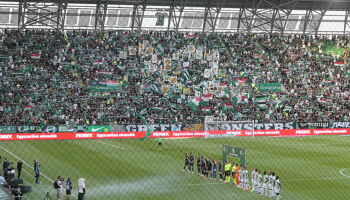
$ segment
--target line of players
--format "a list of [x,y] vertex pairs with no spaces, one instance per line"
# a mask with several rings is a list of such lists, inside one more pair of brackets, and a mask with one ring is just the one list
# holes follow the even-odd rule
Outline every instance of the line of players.
[[[233,183],[239,188],[245,190],[249,190],[258,194],[268,196],[272,198],[280,199],[281,184],[278,176],[276,176],[274,172],[270,172],[267,174],[266,170],[262,173],[257,169],[252,169],[249,184],[249,173],[247,168],[243,166],[240,166],[236,163],[226,162],[224,166],[221,160],[217,161],[204,156],[198,155],[197,158],[197,171],[199,175],[205,177],[216,180],[223,181],[226,183],[231,183],[231,177]],[[186,166],[189,173],[194,173],[194,161],[195,159],[193,153],[188,153],[190,154],[185,154],[183,171],[186,171]],[[217,179],[217,175],[219,176]]]

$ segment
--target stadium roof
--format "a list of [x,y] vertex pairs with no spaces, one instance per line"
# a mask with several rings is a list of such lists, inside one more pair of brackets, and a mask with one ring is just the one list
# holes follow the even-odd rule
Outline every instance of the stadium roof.
[[[148,6],[168,6],[172,4],[179,5],[184,2],[187,7],[206,7],[209,3],[213,5],[222,3],[223,7],[230,8],[255,8],[264,9],[277,8],[284,9],[305,10],[312,9],[316,10],[320,9],[335,10],[345,10],[350,9],[350,0],[67,0],[68,3],[91,4],[95,4],[100,1],[103,2],[107,1],[109,3],[107,4],[126,5],[141,4],[145,1]],[[0,0],[1,1],[8,1],[17,2],[20,0]],[[61,0],[51,0],[54,2],[64,2]],[[27,0],[31,2],[35,2],[35,0]],[[40,2],[40,0],[36,0],[36,2]]]

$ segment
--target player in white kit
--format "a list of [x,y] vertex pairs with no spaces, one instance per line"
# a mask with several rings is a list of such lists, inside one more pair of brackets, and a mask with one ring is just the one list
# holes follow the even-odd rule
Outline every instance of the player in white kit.
[[244,183],[243,187],[245,187],[242,189],[246,190],[249,190],[249,182],[248,184],[249,178],[249,173],[246,167],[244,167],[243,174]]
[[266,171],[264,171],[263,176],[262,190],[262,194],[260,195],[264,195],[267,196],[268,194],[268,176]]
[[256,183],[256,191],[258,194],[262,194],[262,190],[263,178],[259,170],[256,175],[257,176]]
[[271,197],[272,197],[273,187],[273,179],[272,172],[270,172],[268,178],[269,176],[268,187],[269,191],[268,196]]
[[280,177],[276,176],[275,186],[274,187],[274,191],[276,195],[276,199],[278,200],[282,197],[280,195],[281,185],[279,179],[279,178]]
[[274,197],[276,196],[274,188],[275,188],[276,177],[274,172],[272,172],[272,188],[271,197],[275,198]]
[[251,189],[252,192],[255,191],[255,182],[256,174],[256,170],[254,167],[251,172],[251,179],[252,191]]

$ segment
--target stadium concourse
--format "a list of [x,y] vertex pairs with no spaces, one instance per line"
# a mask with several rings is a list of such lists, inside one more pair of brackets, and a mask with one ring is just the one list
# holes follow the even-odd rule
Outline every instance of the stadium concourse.
[[0,67],[0,124],[7,125],[98,124],[141,124],[139,116],[143,116],[150,124],[187,123],[204,123],[204,116],[213,116],[225,121],[239,120],[274,121],[284,122],[297,121],[349,121],[349,85],[350,69],[348,65],[350,40],[348,36],[318,36],[240,33],[228,34],[217,34],[201,33],[189,34],[181,33],[112,31],[86,31],[6,30],[1,32]]

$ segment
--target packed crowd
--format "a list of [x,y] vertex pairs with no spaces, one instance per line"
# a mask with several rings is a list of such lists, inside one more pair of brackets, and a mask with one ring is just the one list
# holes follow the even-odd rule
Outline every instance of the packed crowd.
[[[27,30],[23,32],[15,30],[7,30],[0,33],[0,125],[99,124],[136,124],[141,123],[139,116],[143,116],[149,123],[203,123],[205,116],[214,116],[224,120],[295,121],[333,121],[348,120],[350,115],[349,88],[348,48],[350,44],[349,36],[324,36],[316,37],[304,35],[252,34],[195,34],[173,33],[168,35],[164,32],[129,32],[109,31],[105,32],[67,31],[60,32],[37,30]],[[346,50],[340,55],[329,55],[322,51],[324,45],[329,43]],[[262,91],[256,86],[262,83],[276,83],[282,85],[281,89],[276,91]]]
[[[255,192],[263,196],[268,196],[272,198],[280,199],[281,183],[278,176],[273,172],[262,172],[256,168],[252,168],[250,177],[247,167],[240,165],[237,163],[229,161],[225,162],[207,157],[198,154],[196,162],[197,168],[197,172],[200,176],[208,178],[215,180],[222,181],[226,183],[232,183],[238,188],[249,191]],[[184,164],[183,171],[187,171],[194,174],[195,156],[191,153],[184,155]]]

